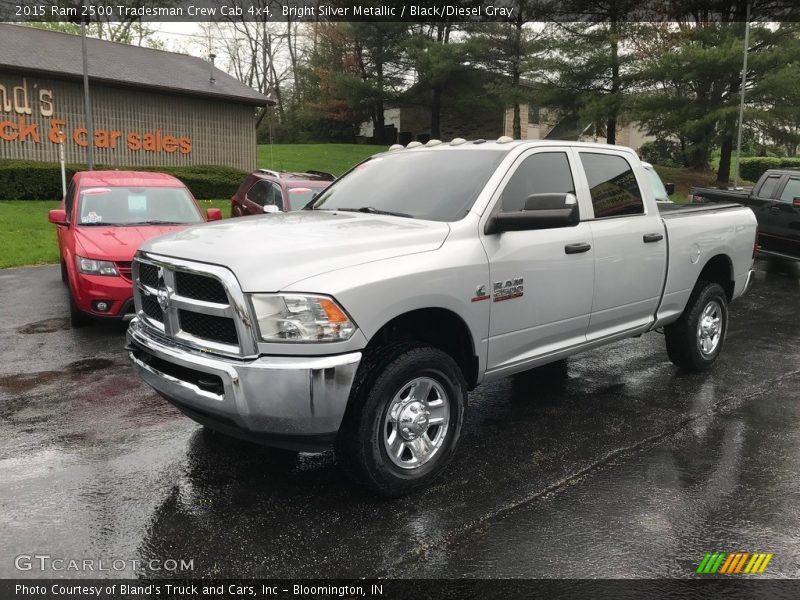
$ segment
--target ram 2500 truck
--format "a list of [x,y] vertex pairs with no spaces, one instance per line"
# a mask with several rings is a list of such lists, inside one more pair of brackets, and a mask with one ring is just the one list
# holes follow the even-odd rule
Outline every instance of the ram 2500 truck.
[[759,249],[762,254],[800,260],[800,171],[788,169],[772,169],[764,172],[752,189],[729,190],[710,188],[690,188],[689,193],[689,201],[693,204],[727,202],[735,202],[743,204],[751,208],[756,217],[758,225]]
[[635,153],[622,147],[564,142],[517,142],[502,138],[496,142],[459,140],[381,153],[354,167],[302,211],[203,225],[145,242],[134,259],[136,317],[130,324],[126,343],[140,377],[188,416],[212,429],[272,446],[305,451],[334,447],[345,470],[356,480],[385,495],[401,495],[426,484],[443,471],[460,441],[469,390],[484,382],[518,373],[610,342],[656,330],[665,332],[668,357],[683,370],[707,370],[720,355],[728,328],[728,303],[745,293],[751,283],[756,222],[751,210],[738,205],[706,205],[659,213],[647,175]]

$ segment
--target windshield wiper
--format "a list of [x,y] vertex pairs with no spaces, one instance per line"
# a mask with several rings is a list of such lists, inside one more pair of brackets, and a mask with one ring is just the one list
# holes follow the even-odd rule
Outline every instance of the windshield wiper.
[[340,211],[359,212],[371,214],[384,215],[395,216],[407,218],[415,218],[411,215],[406,213],[392,211],[388,211],[379,209],[369,206],[365,206],[358,208],[350,208],[344,207],[336,209]]
[[104,226],[107,227],[117,227],[127,225],[122,223],[117,223],[103,222],[100,221],[96,222],[91,222],[79,223],[78,225],[81,227]]
[[126,225],[175,225],[186,224],[183,222],[172,221],[162,220],[148,220],[150,221],[145,221],[126,223]]

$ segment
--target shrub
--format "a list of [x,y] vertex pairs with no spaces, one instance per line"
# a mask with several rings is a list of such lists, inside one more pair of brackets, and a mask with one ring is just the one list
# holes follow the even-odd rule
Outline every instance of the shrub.
[[679,143],[672,140],[662,139],[643,143],[639,148],[638,153],[642,160],[654,164],[672,167],[678,167],[682,165],[683,156],[681,148]]
[[[61,197],[61,183],[60,166],[56,164],[32,161],[6,160],[0,162],[0,200],[52,200]],[[137,167],[119,168],[119,170],[133,170],[168,173],[183,181],[197,199],[225,199],[230,197],[241,183],[246,173],[229,167],[202,165],[182,167]],[[68,182],[75,172],[85,169],[80,165],[66,165],[66,174]]]
[[759,179],[762,174],[769,169],[788,168],[800,168],[800,158],[782,157],[749,157],[740,159],[740,174],[743,179],[755,182]]

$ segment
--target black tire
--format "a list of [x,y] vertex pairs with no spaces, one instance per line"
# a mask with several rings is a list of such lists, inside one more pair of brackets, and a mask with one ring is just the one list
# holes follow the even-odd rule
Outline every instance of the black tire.
[[[665,337],[668,356],[672,362],[683,370],[697,372],[709,369],[714,363],[720,354],[727,332],[728,318],[727,297],[723,288],[718,284],[704,281],[700,281],[695,287],[683,313],[677,321],[665,327]],[[702,345],[704,340],[698,332],[704,312],[711,308],[718,312],[718,330],[718,337],[715,345],[705,347],[710,351],[705,351]],[[714,336],[710,336],[709,343],[713,342]]]
[[[382,496],[397,497],[405,495],[428,485],[442,473],[452,457],[459,442],[467,401],[467,385],[460,368],[448,354],[436,348],[411,342],[399,342],[382,348],[365,356],[354,381],[347,410],[337,438],[335,448],[338,460],[350,478]],[[422,432],[418,437],[430,440],[429,435],[442,436],[439,445],[427,455],[423,455],[422,464],[405,468],[399,465],[388,454],[386,438],[394,427],[387,414],[391,406],[397,407],[400,396],[418,377],[433,385],[425,400],[434,398],[433,403],[447,406],[447,417],[440,426],[427,424],[427,417],[423,417]],[[410,393],[404,402],[410,405],[419,404]],[[413,454],[401,437],[400,444],[409,455]]]
[[80,310],[74,300],[71,290],[68,285],[69,306],[70,314],[70,323],[73,328],[79,328],[89,324],[90,318],[87,314]]

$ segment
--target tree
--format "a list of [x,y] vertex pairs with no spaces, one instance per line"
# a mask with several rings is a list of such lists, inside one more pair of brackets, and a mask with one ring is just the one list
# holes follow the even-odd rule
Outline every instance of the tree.
[[501,74],[506,80],[503,84],[493,85],[492,92],[498,93],[513,110],[512,136],[516,139],[521,139],[521,104],[528,101],[530,93],[521,83],[523,76],[534,70],[540,58],[539,54],[543,47],[540,33],[528,22],[534,18],[534,9],[536,5],[529,0],[518,0],[513,3],[515,18],[511,23],[506,21],[480,23],[466,26],[465,29],[469,36],[466,41],[466,54],[473,64],[493,74]]
[[466,47],[464,41],[452,39],[455,28],[453,24],[448,22],[419,25],[409,39],[407,46],[408,55],[417,77],[417,85],[430,93],[431,128],[431,138],[441,138],[441,119],[443,94],[450,85],[456,82],[467,67],[464,63]]
[[586,21],[575,23],[556,23],[548,27],[546,35],[549,40],[548,59],[543,62],[540,80],[545,84],[543,97],[546,103],[568,113],[576,114],[595,123],[595,132],[605,129],[606,143],[615,144],[617,124],[628,106],[628,91],[636,82],[636,63],[632,45],[625,42],[635,37],[640,25],[628,20],[632,10],[638,3],[633,0],[593,0],[579,3]]
[[[744,1],[726,5],[726,10],[718,13],[688,14],[674,26],[663,28],[659,33],[660,49],[650,52],[643,69],[643,84],[647,89],[637,104],[637,114],[653,133],[677,137],[685,147],[685,165],[707,169],[712,150],[718,146],[720,155],[717,183],[726,184],[730,178],[731,159],[736,135],[741,88],[741,75],[746,6]],[[797,59],[788,57],[783,47],[793,36],[794,25],[753,25],[751,29],[746,92],[749,104],[759,97],[763,103],[764,95],[760,93],[766,74],[780,65]]]

